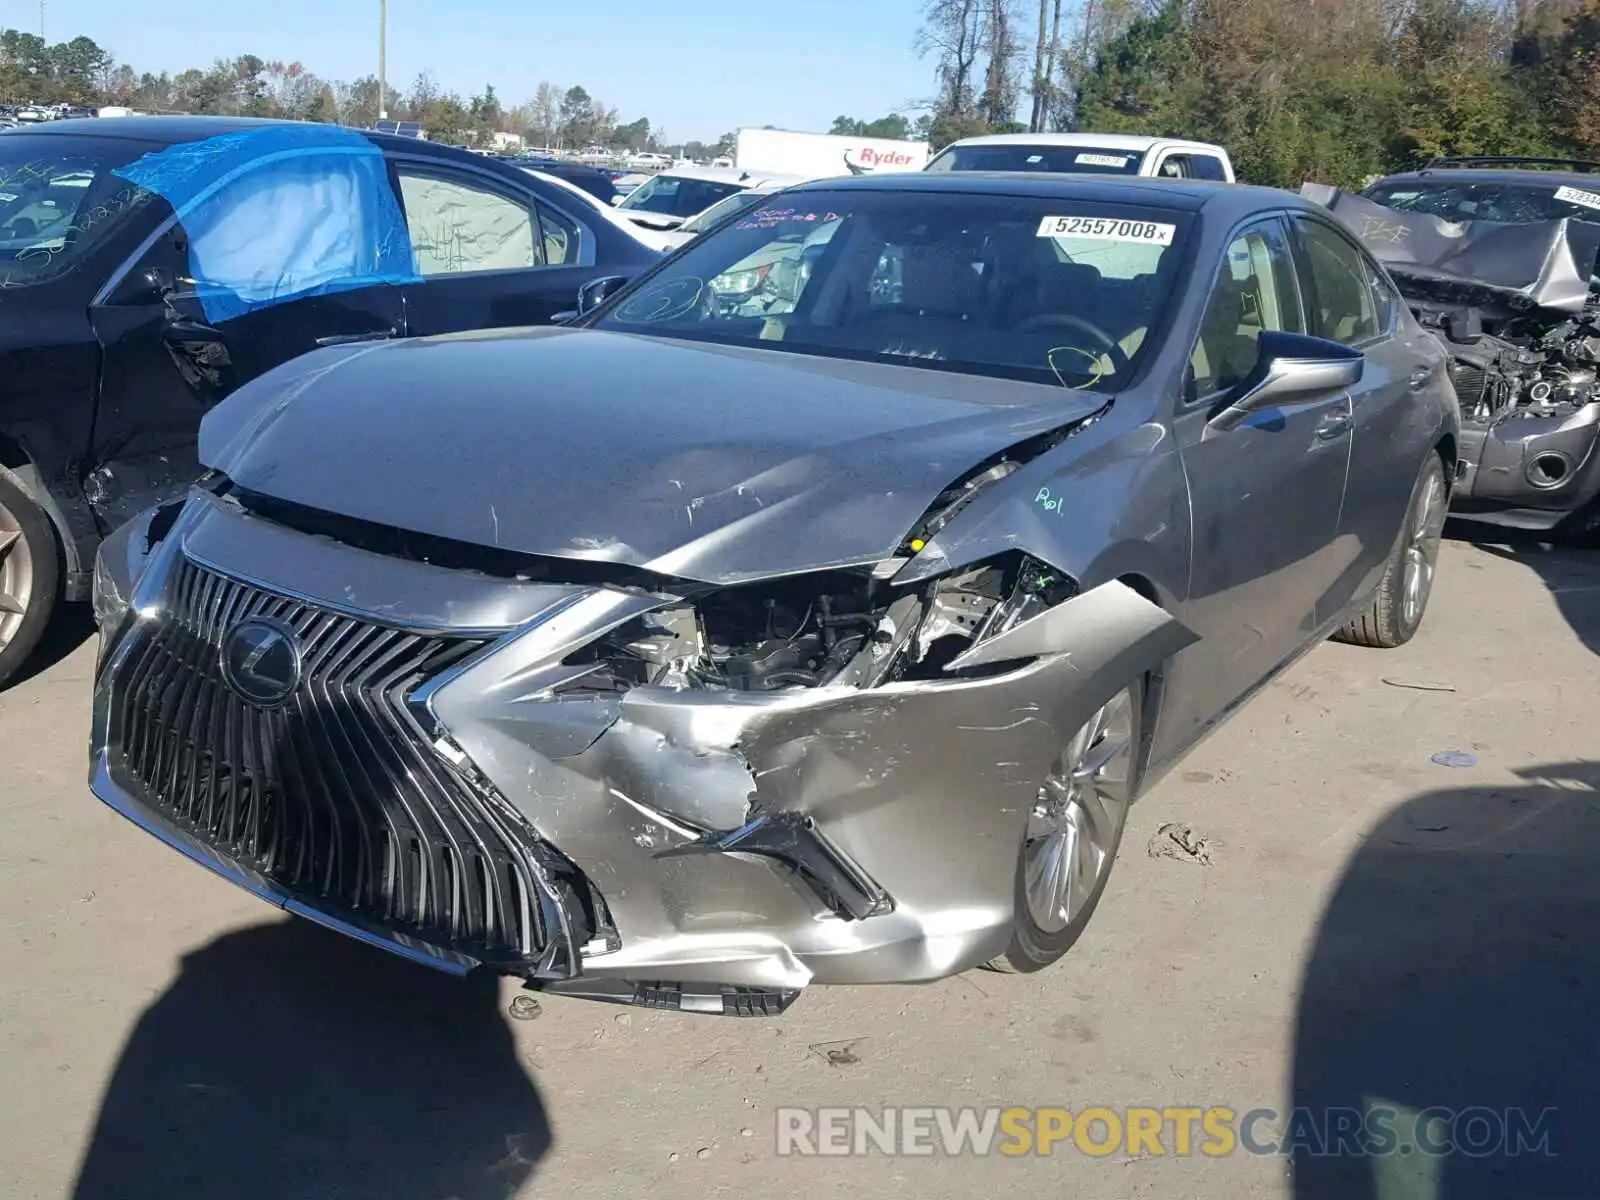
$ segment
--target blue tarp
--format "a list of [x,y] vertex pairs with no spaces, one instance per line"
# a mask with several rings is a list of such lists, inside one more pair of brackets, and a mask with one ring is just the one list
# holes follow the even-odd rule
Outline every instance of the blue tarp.
[[382,150],[356,131],[319,124],[283,124],[222,135],[153,152],[114,173],[164,198],[178,215],[187,236],[190,276],[208,321],[219,322],[293,299],[376,285],[418,282],[407,224],[390,182]]

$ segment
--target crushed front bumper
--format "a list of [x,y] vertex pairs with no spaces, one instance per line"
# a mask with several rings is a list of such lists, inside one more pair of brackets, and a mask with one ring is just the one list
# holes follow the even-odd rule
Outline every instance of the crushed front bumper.
[[[1193,640],[1170,616],[1119,584],[1106,584],[1057,607],[1025,639],[1031,657],[984,677],[760,694],[640,687],[619,695],[563,695],[571,651],[662,600],[599,588],[519,584],[382,557],[299,534],[196,495],[119,610],[108,611],[96,695],[91,788],[103,801],[198,862],[276,905],[413,959],[459,973],[480,964],[574,996],[742,1015],[777,1013],[807,984],[932,981],[995,957],[1011,937],[1017,859],[1039,784],[1070,735],[1109,696]],[[224,694],[217,667],[229,629],[253,613],[297,631],[305,650],[301,690],[277,709],[243,710]],[[444,670],[411,678],[383,668],[410,653],[421,664],[431,640],[473,640]]]
[[1589,404],[1566,416],[1519,416],[1488,426],[1463,423],[1452,513],[1517,528],[1546,529],[1591,503],[1600,492],[1600,404]]

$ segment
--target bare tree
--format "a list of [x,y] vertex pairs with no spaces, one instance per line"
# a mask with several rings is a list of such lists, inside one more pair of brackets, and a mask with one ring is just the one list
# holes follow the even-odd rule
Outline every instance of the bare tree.
[[1051,0],[1039,0],[1038,19],[1038,31],[1035,49],[1033,78],[1031,91],[1032,105],[1029,127],[1030,132],[1039,132],[1043,127],[1044,114],[1048,103],[1048,83],[1047,72],[1049,64],[1047,34]]
[[992,129],[1004,126],[1014,121],[1019,91],[1018,71],[1020,48],[1016,40],[1012,7],[1015,0],[986,0],[983,45],[988,57],[983,93],[979,105],[979,115]]
[[924,9],[924,22],[914,41],[914,47],[920,56],[936,55],[939,94],[934,106],[939,113],[954,117],[968,117],[976,111],[973,73],[980,56],[983,39],[982,20],[983,0],[927,0]]

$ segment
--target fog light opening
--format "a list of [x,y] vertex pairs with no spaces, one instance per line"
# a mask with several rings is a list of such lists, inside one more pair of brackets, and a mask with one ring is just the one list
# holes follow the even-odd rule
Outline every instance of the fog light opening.
[[1566,455],[1554,451],[1537,454],[1527,468],[1527,478],[1533,486],[1541,488],[1552,488],[1558,486],[1566,480],[1571,470],[1571,463]]

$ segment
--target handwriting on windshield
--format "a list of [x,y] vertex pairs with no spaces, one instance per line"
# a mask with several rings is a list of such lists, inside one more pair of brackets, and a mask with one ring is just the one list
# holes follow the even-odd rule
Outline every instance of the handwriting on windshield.
[[734,228],[758,230],[770,229],[789,222],[801,222],[811,224],[824,224],[843,220],[845,215],[834,212],[803,212],[792,208],[758,210],[747,219],[737,224]]

